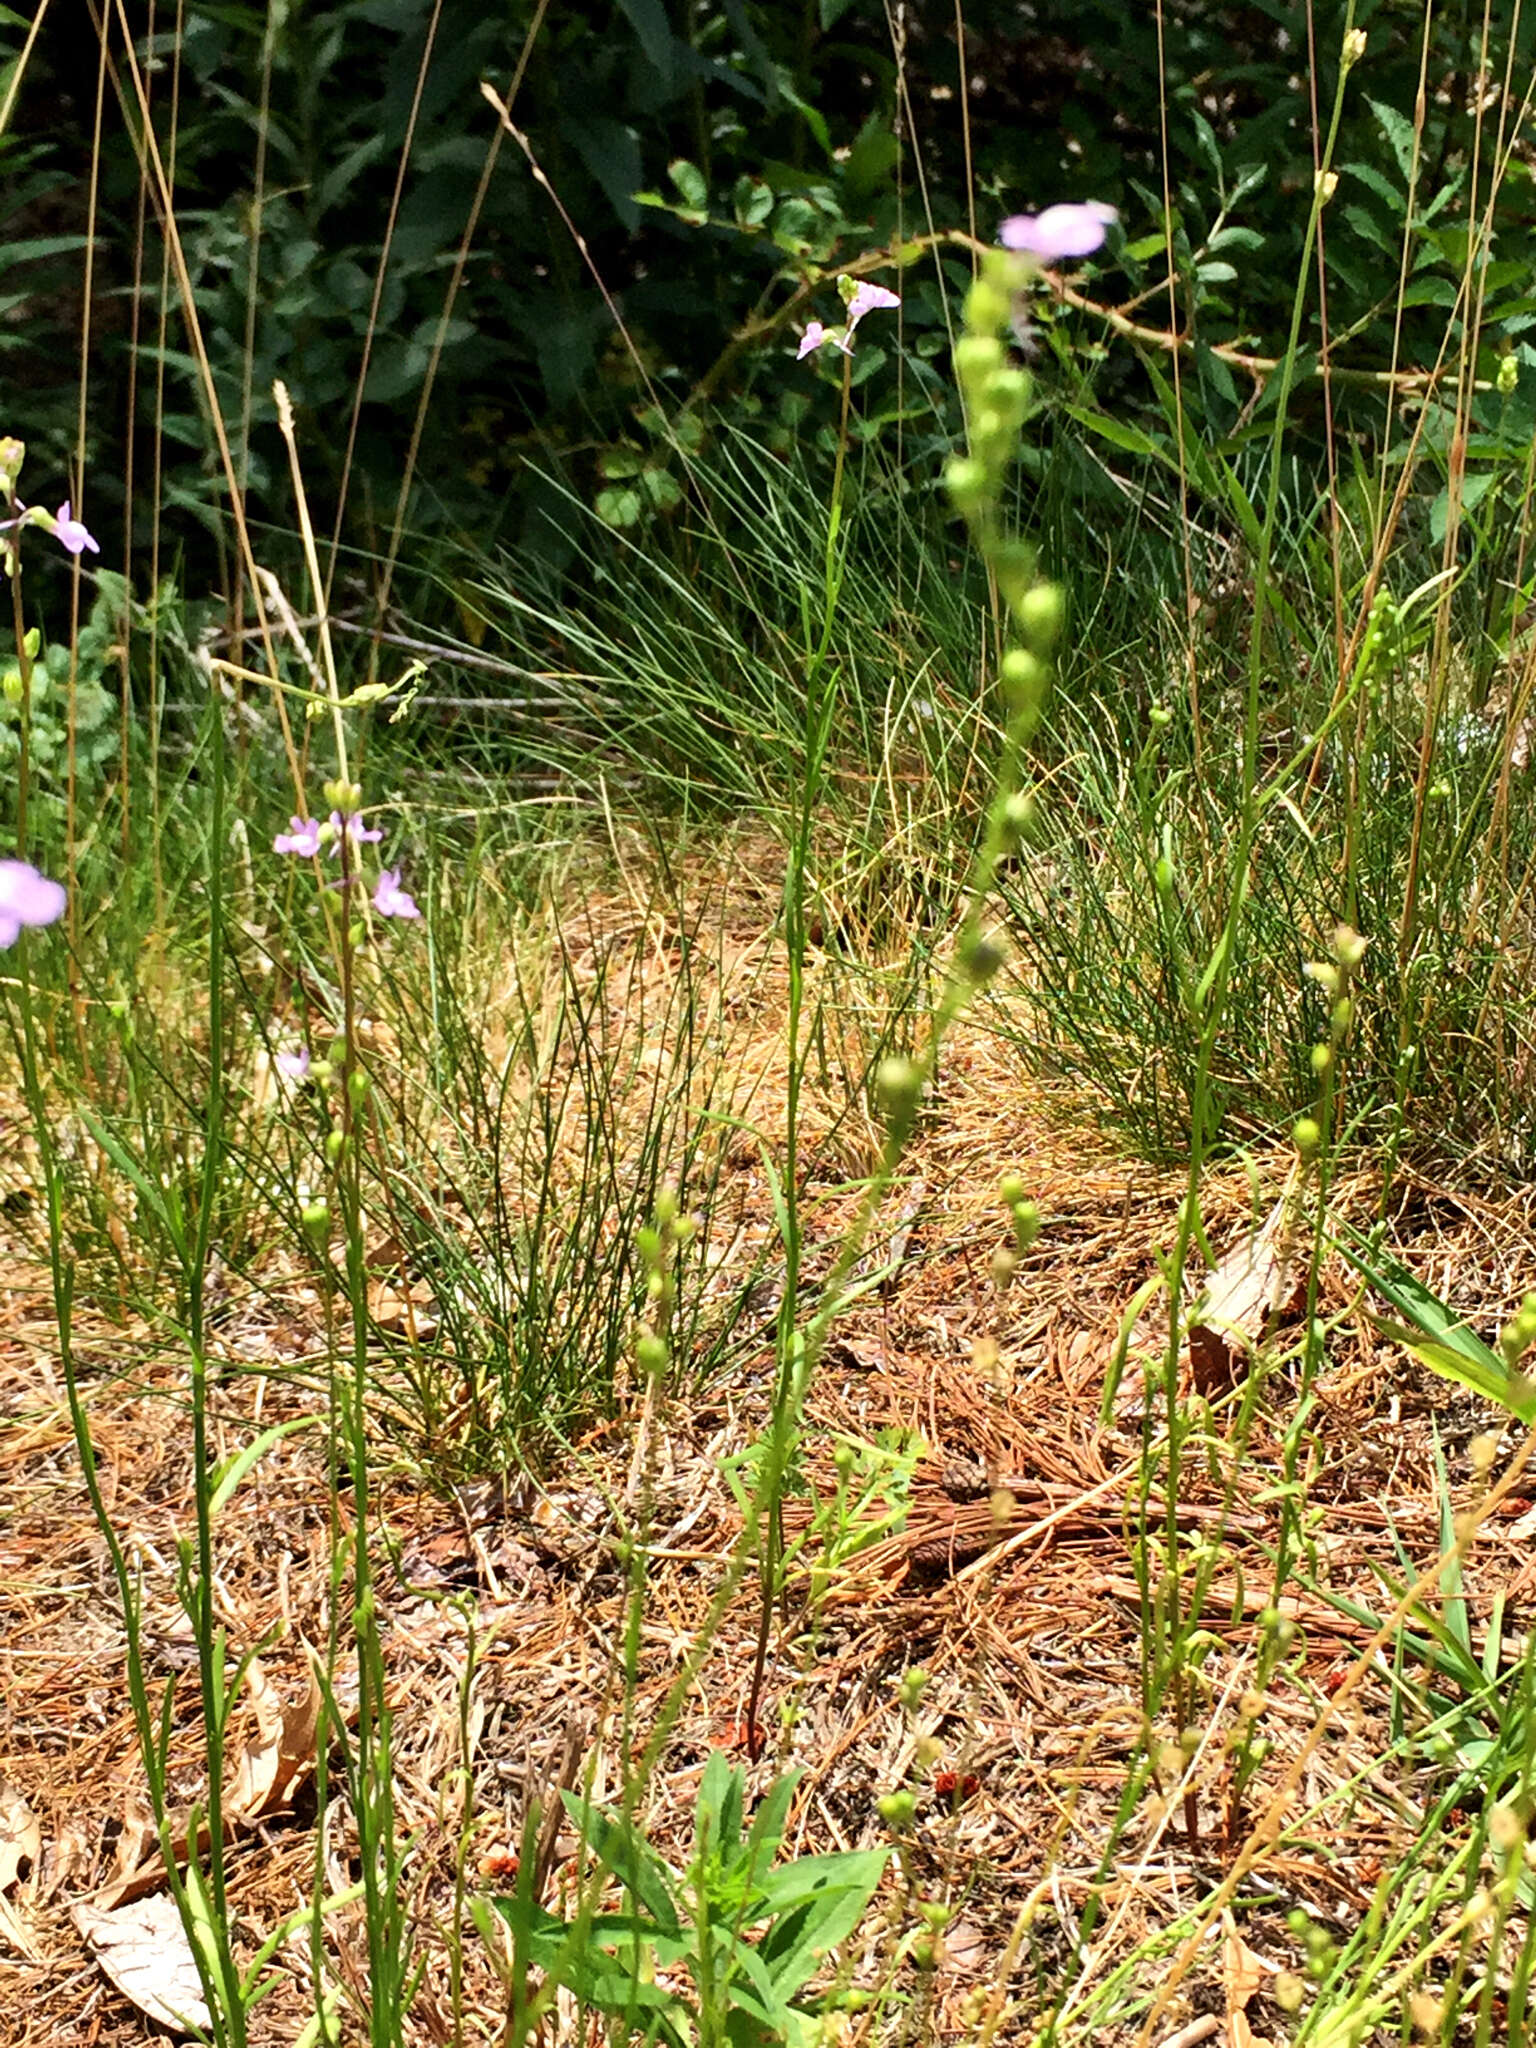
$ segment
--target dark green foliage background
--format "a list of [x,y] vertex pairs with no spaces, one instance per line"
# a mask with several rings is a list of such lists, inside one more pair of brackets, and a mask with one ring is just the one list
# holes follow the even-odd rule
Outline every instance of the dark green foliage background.
[[[660,425],[592,274],[600,273],[668,410],[698,390],[782,440],[813,434],[832,398],[793,364],[791,327],[727,354],[742,323],[780,308],[799,282],[926,227],[964,228],[969,211],[959,92],[969,93],[978,232],[1018,207],[1093,195],[1121,205],[1130,247],[1161,230],[1161,81],[1165,80],[1182,316],[1203,335],[1275,350],[1284,337],[1312,173],[1312,90],[1326,119],[1347,9],[1314,6],[1315,88],[1304,5],[1168,4],[1160,72],[1156,11],[1142,0],[967,0],[962,59],[950,0],[906,6],[899,54],[883,8],[860,0],[623,0],[533,13],[521,0],[446,0],[437,25],[372,342],[348,532],[365,545],[388,523],[449,277],[497,129],[480,81],[504,94],[527,45],[514,118],[591,256],[591,267],[515,142],[502,139],[444,348],[410,514],[415,527],[508,542],[549,535],[550,502],[531,476],[556,471],[590,501],[614,473],[653,485]],[[391,197],[432,15],[429,0],[356,0],[262,9],[192,0],[177,45],[165,10],[130,9],[166,154],[176,91],[175,200],[227,419],[238,423],[248,377],[253,407],[249,479],[258,516],[287,519],[286,471],[272,425],[271,380],[284,378],[300,411],[319,511],[337,482]],[[83,244],[99,48],[84,4],[52,10],[0,153],[4,173],[7,421],[61,467],[73,445]],[[1348,360],[1376,367],[1388,361],[1404,179],[1400,159],[1418,80],[1424,10],[1406,0],[1356,8],[1370,46],[1348,98],[1329,243],[1331,328],[1357,327]],[[131,354],[141,479],[153,409],[159,246],[151,221],[135,335],[132,259],[141,198],[129,70],[116,43],[106,90],[89,407],[93,514],[109,533],[127,462]],[[1425,229],[1405,357],[1442,336],[1465,230],[1454,195],[1469,154],[1478,18],[1468,6],[1435,10],[1425,68],[1431,90],[1420,206],[1449,193]],[[944,296],[966,272],[958,253],[946,277],[929,261],[907,272],[902,333],[870,334],[865,415],[910,420],[918,463],[949,436]],[[181,322],[168,328],[166,494],[217,530],[222,489]],[[1533,212],[1528,166],[1515,165],[1495,245],[1518,258]],[[1246,395],[1207,357],[1197,384],[1213,429],[1227,430]],[[1100,281],[1113,301],[1158,282],[1162,259],[1152,253]],[[1116,410],[1156,400],[1122,350]],[[1510,278],[1501,333],[1520,332],[1536,305]],[[252,258],[257,131],[266,133],[266,201]],[[1251,169],[1220,251],[1205,249],[1222,202]],[[1512,75],[1517,95],[1530,66],[1530,23]],[[671,506],[665,482],[642,500],[648,515]],[[24,32],[14,16],[2,31],[12,54]],[[1144,317],[1166,322],[1165,291]]]

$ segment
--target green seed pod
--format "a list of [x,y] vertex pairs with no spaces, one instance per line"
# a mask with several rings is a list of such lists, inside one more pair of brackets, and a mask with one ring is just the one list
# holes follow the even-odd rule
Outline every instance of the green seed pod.
[[988,381],[986,388],[986,401],[1011,433],[1017,432],[1027,414],[1032,388],[1030,376],[1021,369],[1011,367],[998,370]]
[[915,1815],[915,1795],[909,1790],[904,1789],[881,1797],[876,1801],[878,1815],[892,1829],[900,1830],[910,1827]]
[[1001,944],[994,936],[978,935],[966,948],[961,963],[961,970],[966,980],[976,987],[984,986],[995,974],[1003,963],[1005,955]]
[[960,338],[954,349],[954,362],[957,375],[963,384],[980,389],[989,378],[1003,367],[1005,359],[1003,344],[996,336],[969,332]]
[[1015,613],[1021,632],[1039,654],[1049,654],[1059,638],[1065,618],[1065,596],[1060,586],[1052,583],[1037,583],[1022,595],[1015,604]]
[[891,1118],[910,1112],[916,1105],[921,1093],[922,1079],[920,1071],[912,1060],[892,1055],[881,1062],[876,1073],[876,1099],[883,1112]]
[[1015,791],[1006,800],[1003,812],[1003,828],[1009,846],[1016,847],[1031,837],[1036,821],[1036,808],[1033,798],[1024,792]]
[[1048,679],[1048,671],[1038,657],[1024,648],[1008,649],[1001,662],[1001,677],[1011,704],[1017,709],[1037,704],[1043,696]]
[[1010,296],[995,280],[984,273],[969,287],[964,306],[964,324],[969,336],[997,337],[1007,325],[1010,314]]
[[1013,1206],[1012,1213],[1017,1247],[1021,1256],[1029,1251],[1039,1236],[1041,1228],[1041,1216],[1037,1205],[1034,1201],[1026,1199]]
[[983,464],[972,457],[958,456],[950,459],[945,468],[945,481],[952,503],[962,515],[969,516],[982,508],[989,495],[989,481]]

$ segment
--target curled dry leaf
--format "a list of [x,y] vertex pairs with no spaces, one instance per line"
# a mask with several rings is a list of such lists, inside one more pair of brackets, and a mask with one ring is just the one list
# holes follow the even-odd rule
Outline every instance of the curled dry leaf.
[[108,1979],[147,2017],[181,2034],[211,2030],[211,2017],[203,1998],[197,1967],[174,1900],[163,1892],[108,1912],[83,1903],[72,1909],[75,1923]]
[[1189,1329],[1190,1359],[1195,1386],[1201,1394],[1216,1395],[1235,1385],[1272,1322],[1290,1306],[1298,1290],[1294,1220],[1289,1194],[1277,1202],[1262,1227],[1239,1241],[1209,1278],[1198,1318]]
[[1246,2018],[1246,2008],[1262,1983],[1265,1972],[1273,1969],[1243,1939],[1230,1912],[1224,1915],[1225,1931],[1222,1954],[1223,1989],[1227,2011],[1227,2038],[1230,2048],[1260,2048]]
[[40,1827],[22,1795],[10,1786],[0,1784],[0,1894],[8,1892],[19,1882],[24,1882],[35,1873],[41,1854],[42,1840]]
[[249,1824],[268,1817],[288,1805],[303,1778],[313,1766],[322,1695],[312,1673],[305,1699],[297,1705],[286,1704],[257,1659],[252,1661],[247,1674],[247,1690],[257,1720],[257,1735],[240,1756],[228,1798],[229,1818]]

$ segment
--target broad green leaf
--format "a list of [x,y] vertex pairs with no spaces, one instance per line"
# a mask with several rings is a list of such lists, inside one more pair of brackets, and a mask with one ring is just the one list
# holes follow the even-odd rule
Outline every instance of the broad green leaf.
[[673,76],[673,38],[665,7],[660,0],[618,0],[619,8],[633,27],[644,54],[665,82],[670,86]]
[[878,1887],[890,1852],[885,1848],[798,1859],[775,1870],[764,1883],[765,1908],[778,1916],[757,1950],[782,1996],[791,1997],[814,1974],[824,1956],[855,1931]]
[[563,1802],[587,1843],[664,1932],[676,1936],[681,1930],[672,1891],[670,1874],[659,1856],[630,1823],[619,1820],[586,1802],[580,1794],[567,1789],[562,1794]]
[[703,173],[689,159],[677,158],[668,165],[668,174],[687,207],[700,213],[708,209],[708,185]]
[[1386,103],[1368,98],[1367,103],[1394,155],[1405,185],[1411,181],[1415,150],[1413,126],[1409,119],[1397,109]]
[[1408,1327],[1382,1319],[1373,1319],[1377,1328],[1434,1372],[1505,1408],[1529,1425],[1536,1424],[1536,1383],[1509,1371],[1501,1355],[1482,1340],[1404,1266],[1346,1225],[1340,1225],[1331,1240],[1344,1258],[1405,1321]]
[[727,1860],[740,1843],[743,1793],[742,1772],[730,1765],[723,1751],[716,1749],[711,1752],[703,1774],[697,1798],[695,1825],[695,1842],[698,1855],[714,1854]]
[[1154,457],[1166,461],[1170,459],[1169,451],[1164,445],[1141,430],[1108,414],[1082,407],[1069,405],[1063,408],[1067,415],[1089,431],[1123,451],[1131,454]]
[[801,1774],[798,1769],[785,1772],[767,1791],[754,1815],[745,1846],[754,1877],[760,1883],[766,1878],[781,1842],[793,1794]]

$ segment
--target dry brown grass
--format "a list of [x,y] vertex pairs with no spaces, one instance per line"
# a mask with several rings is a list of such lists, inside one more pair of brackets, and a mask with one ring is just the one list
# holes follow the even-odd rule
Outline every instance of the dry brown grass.
[[[900,1885],[951,1901],[956,1915],[932,1973],[901,1966],[917,2039],[966,2039],[1029,1900],[1037,1909],[1007,1989],[1029,2007],[1069,1954],[1142,1730],[1140,1594],[1130,1561],[1142,1433],[1134,1402],[1101,1424],[1103,1382],[1124,1307],[1170,1236],[1181,1182],[1125,1163],[1028,1080],[979,1022],[958,1033],[889,1219],[908,1230],[898,1273],[838,1323],[814,1385],[805,1444],[810,1477],[829,1488],[832,1437],[915,1429],[927,1446],[904,1529],[859,1558],[774,1647],[756,1784],[799,1764],[791,1849],[847,1848],[886,1839],[874,1802],[902,1783],[918,1794]],[[664,1405],[647,1458],[635,1455],[639,1412],[628,1404],[542,1474],[445,1487],[398,1400],[404,1338],[380,1337],[376,1512],[391,1541],[377,1553],[402,1834],[411,1835],[411,1917],[428,1964],[410,2038],[454,2040],[446,1941],[458,1876],[494,1889],[530,1795],[590,1763],[598,1798],[617,1790],[623,1583],[612,1503],[630,1503],[652,1546],[633,1725],[643,1742],[725,1570],[740,1524],[719,1465],[764,1423],[773,1379],[771,1287],[733,1373]],[[36,1819],[41,1845],[0,1892],[0,2042],[124,2044],[144,2038],[144,2022],[94,1968],[69,1908],[145,1864],[144,1785],[125,1688],[124,1626],[71,1441],[48,1294],[29,1239],[16,1227],[0,1268],[0,1624],[5,1676],[0,1785]],[[1291,1589],[1299,1652],[1264,1708],[1271,1755],[1241,1814],[1231,1810],[1227,1737],[1255,1655],[1293,1387],[1283,1369],[1268,1381],[1230,1513],[1222,1449],[1184,1474],[1180,1525],[1220,1541],[1190,1783],[1146,1798],[1120,1839],[1088,1970],[1098,1980],[1218,1884],[1264,1796],[1304,1745],[1367,1632],[1312,1593]],[[1304,1468],[1322,1584],[1384,1612],[1375,1563],[1400,1576],[1396,1538],[1420,1568],[1438,1552],[1437,1426],[1462,1508],[1478,1493],[1465,1448],[1489,1415],[1403,1360],[1346,1314],[1318,1388]],[[85,1299],[75,1339],[108,1505],[141,1576],[150,1681],[175,1685],[172,1785],[185,1804],[200,1795],[196,1653],[174,1589],[176,1546],[193,1525],[186,1373],[173,1344]],[[1347,1931],[1423,1823],[1427,1789],[1409,1770],[1386,1769],[1388,1692],[1373,1678],[1309,1754],[1287,1831],[1243,1883],[1242,1933],[1267,1963],[1295,1967],[1290,1905]],[[217,1526],[217,1606],[238,1650],[260,1643],[269,1680],[294,1703],[330,1624],[332,1531],[322,1427],[271,1449]],[[259,1295],[236,1293],[220,1326],[210,1428],[218,1456],[275,1422],[326,1411],[323,1321],[312,1281],[275,1261]],[[776,885],[760,863],[751,887],[701,889],[695,924],[714,944],[713,1025],[753,1121],[772,1146],[782,1136],[783,974],[763,933]],[[1507,1311],[1531,1271],[1531,1196],[1501,1203],[1408,1183],[1398,1193],[1397,1244],[1408,1263],[1484,1328]],[[726,1613],[646,1795],[643,1820],[654,1841],[682,1862],[700,1770],[714,1746],[740,1756],[758,1605],[750,1583]],[[248,1950],[314,1883],[317,1813],[309,1779],[281,1809],[239,1835],[230,1859],[238,1944]],[[628,949],[613,1028],[660,1035],[677,939],[636,888],[613,894],[585,923],[593,949]],[[830,1086],[811,1086],[810,1264],[828,1260],[875,1136]],[[1520,1502],[1484,1528],[1466,1572],[1475,1623],[1502,1588],[1511,1626],[1536,1593]],[[727,1191],[742,1270],[771,1237],[767,1184],[756,1144],[732,1140]],[[1010,1168],[1029,1181],[1045,1227],[1007,1295],[988,1276],[1005,1228],[995,1188]],[[279,1952],[286,1985],[253,2016],[254,2041],[291,2043],[309,2011],[307,1934]],[[1225,2011],[1219,1938],[1212,1937],[1159,2025],[1159,2039]],[[473,1934],[465,1939],[464,2039],[496,2040],[503,1996]],[[839,1017],[852,1061],[879,1011],[879,988],[827,953],[812,978],[852,992]],[[1220,1249],[1251,1225],[1254,1194],[1236,1167],[1208,1182],[1205,1224]],[[367,1999],[359,1908],[328,1921],[331,1963]],[[335,1798],[328,1816],[326,1885],[349,1882],[350,1818]],[[575,1844],[554,1840],[546,1902],[571,1896]],[[1247,2010],[1256,2033],[1284,2039],[1290,2025],[1261,1988]],[[895,1682],[920,1662],[930,1683],[916,1718],[899,1709]],[[1363,1220],[1374,1192],[1362,1177],[1339,1200]],[[1348,1310],[1345,1275],[1323,1276],[1327,1310]],[[1288,1162],[1258,1160],[1260,1183],[1278,1189]],[[1149,1947],[1139,1977],[1152,1990],[1167,1971]],[[865,1968],[892,1946],[877,1927]]]

